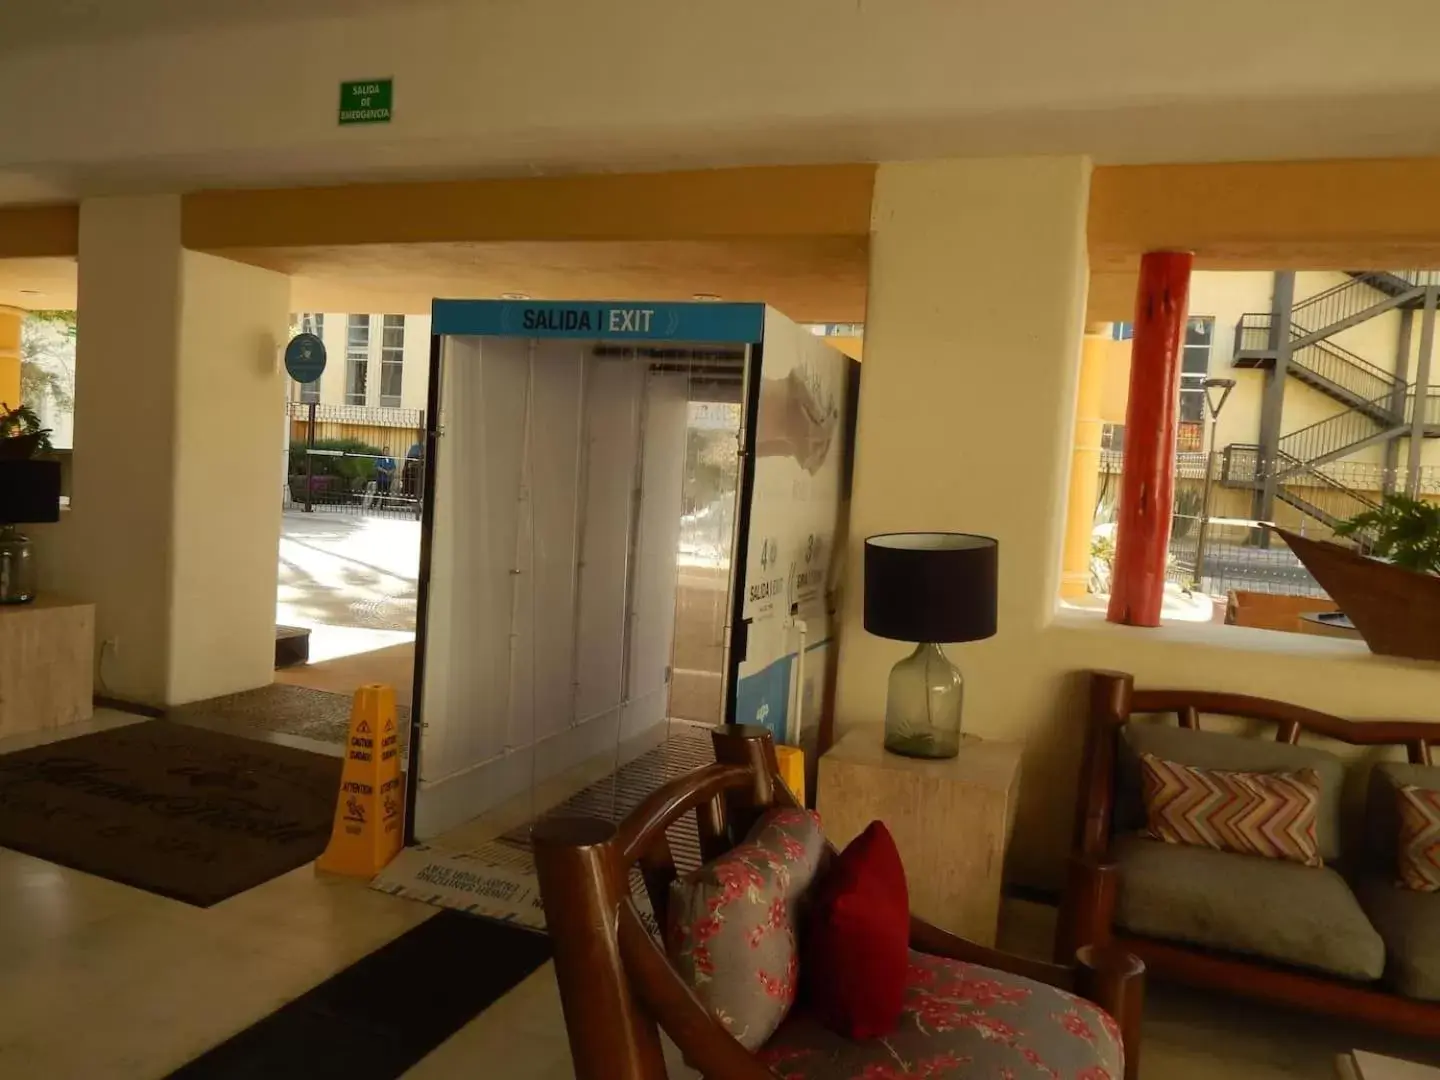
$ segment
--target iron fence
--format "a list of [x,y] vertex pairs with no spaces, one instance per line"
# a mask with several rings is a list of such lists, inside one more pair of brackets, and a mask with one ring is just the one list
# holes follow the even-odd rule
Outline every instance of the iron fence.
[[[1222,600],[1233,592],[1259,592],[1291,595],[1324,596],[1323,591],[1284,543],[1273,537],[1270,525],[1277,525],[1305,535],[1315,535],[1316,525],[1277,501],[1275,521],[1263,523],[1254,518],[1254,472],[1240,485],[1227,482],[1225,470],[1228,462],[1234,476],[1241,476],[1234,454],[1177,453],[1166,580],[1186,589],[1192,589]],[[1097,520],[1101,528],[1114,517],[1123,455],[1115,450],[1102,453]],[[1113,549],[1098,543],[1095,548],[1113,558]]]
[[[1367,550],[1372,538],[1363,533],[1347,540],[1337,537],[1335,526],[1381,504],[1386,493],[1405,490],[1407,470],[1378,463],[1343,461],[1310,467],[1289,459],[1280,460],[1274,478],[1275,501],[1266,521],[1258,520],[1260,496],[1269,471],[1256,446],[1235,444],[1208,456],[1202,453],[1177,453],[1167,580],[1221,599],[1233,591],[1321,597],[1325,593],[1274,531],[1275,527],[1317,539],[1338,539]],[[1099,493],[1096,509],[1097,537],[1105,538],[1105,527],[1114,520],[1124,453],[1108,449],[1101,454]],[[1440,505],[1440,466],[1420,468],[1419,497]],[[1113,557],[1113,548],[1106,542],[1096,542],[1097,559]]]
[[291,402],[287,411],[292,424],[284,499],[285,508],[299,511],[417,519],[421,516],[425,468],[423,411]]

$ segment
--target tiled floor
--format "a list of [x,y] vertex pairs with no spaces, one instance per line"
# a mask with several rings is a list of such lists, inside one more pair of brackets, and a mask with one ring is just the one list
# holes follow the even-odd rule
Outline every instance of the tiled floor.
[[[432,909],[302,868],[207,910],[198,909],[0,849],[0,1076],[7,1080],[155,1080],[432,915]],[[1329,1080],[1335,1054],[1354,1046],[1440,1064],[1440,1050],[1359,1027],[1160,985],[1151,985],[1146,1016],[1143,1070],[1146,1080]],[[547,964],[412,1068],[407,1077],[431,1080],[474,1075],[519,1080],[567,1080],[572,1074],[553,969]],[[1051,908],[1010,902],[1005,909],[1004,944],[1015,951],[1044,955],[1054,922]],[[86,730],[135,721],[134,717],[102,712]],[[506,822],[482,822],[467,828],[467,838],[504,829]],[[0,740],[0,753],[43,741],[43,737]],[[671,1046],[672,1077],[690,1076]]]
[[357,883],[319,877],[307,866],[209,909],[196,908],[0,849],[0,1075],[10,1080],[155,1080],[431,915],[430,908],[380,895]]
[[[16,1080],[155,1080],[433,914],[431,908],[375,893],[362,883],[319,876],[307,866],[208,909],[200,909],[0,848],[0,1078]],[[101,709],[91,723],[66,729],[67,736],[138,721],[138,717]],[[0,753],[51,740],[54,735],[40,734],[0,739]]]

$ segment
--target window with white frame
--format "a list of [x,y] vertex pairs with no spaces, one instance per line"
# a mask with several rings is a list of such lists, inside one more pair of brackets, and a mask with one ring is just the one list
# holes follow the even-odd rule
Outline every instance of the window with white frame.
[[1206,413],[1204,382],[1208,377],[1210,356],[1215,320],[1211,317],[1191,317],[1187,321],[1181,368],[1179,414],[1180,422],[1203,423]]
[[381,338],[381,378],[379,403],[382,407],[399,408],[401,404],[404,350],[405,320],[404,315],[384,315],[382,319]]
[[347,316],[346,359],[346,405],[368,405],[368,377],[371,355],[371,319],[369,315],[352,315]]

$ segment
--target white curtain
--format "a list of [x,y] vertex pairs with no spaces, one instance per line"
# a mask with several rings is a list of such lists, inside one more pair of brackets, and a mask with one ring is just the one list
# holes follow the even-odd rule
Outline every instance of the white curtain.
[[650,373],[648,361],[633,355],[597,356],[590,342],[446,338],[442,367],[442,410],[430,568],[416,830],[423,837],[462,821],[548,777],[602,753],[664,721],[668,704],[688,392],[687,376]]

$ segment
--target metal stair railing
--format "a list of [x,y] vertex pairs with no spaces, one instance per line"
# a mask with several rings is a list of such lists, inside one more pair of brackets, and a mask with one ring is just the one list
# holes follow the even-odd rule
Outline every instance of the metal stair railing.
[[1395,307],[1418,293],[1425,286],[1421,282],[1428,271],[1385,272],[1409,284],[1412,291],[1394,293],[1378,288],[1368,273],[1353,277],[1294,305],[1291,312],[1292,320],[1312,328],[1304,335],[1322,338],[1388,309]]
[[[1388,397],[1397,390],[1394,377],[1391,373],[1333,342],[1313,340],[1294,349],[1289,362],[1319,377],[1350,396],[1352,406],[1367,407],[1375,400]],[[1271,316],[1262,313],[1243,314],[1237,326],[1235,352],[1268,352]],[[1292,321],[1291,328],[1292,340],[1309,337],[1312,332]]]
[[[1316,341],[1298,348],[1291,354],[1290,363],[1299,365],[1366,403],[1385,397],[1387,402],[1396,389],[1396,383],[1392,374],[1332,342]],[[1292,324],[1292,335],[1299,337],[1309,332]]]
[[1384,271],[1352,272],[1355,277],[1370,277],[1377,285],[1381,283],[1393,287],[1402,285],[1411,288],[1423,288],[1440,284],[1440,270],[1385,270]]
[[1290,458],[1306,467],[1341,456],[1364,443],[1379,437],[1390,428],[1383,421],[1375,419],[1375,413],[1388,414],[1393,391],[1384,396],[1365,403],[1366,408],[1353,408],[1298,429],[1280,437],[1276,446],[1282,458]]
[[1266,352],[1269,348],[1271,319],[1271,313],[1246,313],[1241,315],[1236,327],[1234,351],[1237,356],[1243,352]]
[[1288,472],[1281,477],[1276,487],[1276,496],[1333,530],[1337,525],[1358,515],[1379,508],[1379,504],[1355,490],[1327,476],[1321,470],[1302,467]]
[[[1424,396],[1424,411],[1423,422],[1426,427],[1440,427],[1440,388],[1430,388]],[[1417,398],[1416,384],[1411,384],[1406,387],[1405,396],[1404,423],[1409,426],[1414,421]]]
[[[1323,472],[1281,452],[1277,461],[1276,497],[1332,530],[1341,522],[1378,507],[1376,502]],[[1221,478],[1222,483],[1252,488],[1262,487],[1267,471],[1261,460],[1260,447],[1253,444],[1232,444],[1224,450]]]

